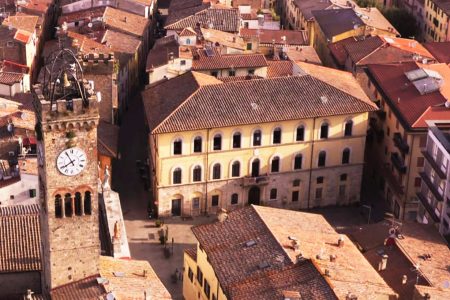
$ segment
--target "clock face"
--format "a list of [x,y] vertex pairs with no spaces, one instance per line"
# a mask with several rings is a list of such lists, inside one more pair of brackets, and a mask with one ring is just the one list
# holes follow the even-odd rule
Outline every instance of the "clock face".
[[57,159],[57,169],[63,174],[67,176],[74,176],[80,173],[85,167],[87,163],[87,159],[86,155],[84,151],[78,148],[74,147],[75,148],[70,148],[65,150],[60,153]]

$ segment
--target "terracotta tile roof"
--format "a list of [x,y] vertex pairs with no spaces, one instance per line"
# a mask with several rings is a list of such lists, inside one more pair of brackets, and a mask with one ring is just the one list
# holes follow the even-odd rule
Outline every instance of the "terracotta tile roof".
[[297,49],[295,48],[289,48],[286,53],[289,59],[294,62],[306,62],[319,65],[323,65],[315,49],[311,46],[302,46]]
[[[442,300],[446,300],[450,298],[450,291],[449,289],[445,289],[441,287],[432,287],[421,285],[414,285],[415,288],[419,294],[424,300],[426,295],[427,294],[432,297],[430,299]],[[422,298],[417,298],[420,299]]]
[[79,52],[85,55],[94,54],[112,54],[113,52],[111,49],[104,45],[88,37],[88,36],[77,33],[76,32],[68,31],[67,36],[71,39],[72,43],[72,46],[76,47]]
[[103,22],[108,26],[112,28],[117,30],[126,32],[143,39],[150,22],[147,18],[110,7],[106,7],[103,17]]
[[329,84],[340,90],[341,90],[359,99],[376,108],[374,103],[370,100],[355,77],[349,72],[339,70],[335,69],[308,63],[300,62],[295,63],[307,74],[312,76]]
[[293,75],[293,62],[291,61],[284,61],[280,60],[278,61],[267,61],[268,64],[267,75],[268,78],[280,77],[289,76]]
[[5,72],[1,71],[0,72],[0,84],[11,85],[18,83],[22,80],[24,75],[20,73]]
[[[346,295],[350,292],[360,299],[392,299],[395,293],[386,283],[358,249],[345,235],[338,234],[325,219],[322,215],[260,206],[254,206],[255,211],[276,240],[284,249],[293,262],[300,252],[304,258],[313,260],[318,270],[323,274],[327,269],[330,274],[327,278],[339,299],[346,299]],[[292,238],[296,238],[299,246],[299,252],[293,249]],[[338,247],[337,243],[340,237],[344,237],[344,247]],[[336,255],[336,260],[331,263],[329,255]]]
[[441,63],[443,63],[450,64],[450,41],[448,42],[428,42],[423,44],[424,47]]
[[195,49],[194,51],[198,54],[197,58],[194,53],[194,59],[192,63],[192,70],[217,70],[221,69],[242,68],[250,68],[265,67],[267,66],[267,62],[263,54],[228,54],[222,55],[214,48],[214,56],[207,56],[205,50],[201,49]]
[[107,293],[103,286],[98,284],[96,278],[101,277],[98,273],[97,275],[90,276],[78,281],[63,285],[55,288],[50,291],[51,299],[58,300],[70,300],[74,299],[93,300],[104,299]]
[[38,271],[42,270],[41,241],[39,214],[39,205],[22,205],[6,207],[0,207],[0,273],[7,272],[15,272]]
[[233,82],[249,80],[254,80],[263,79],[265,78],[255,75],[248,75],[244,76],[236,76],[218,77],[217,79],[225,83],[228,82]]
[[165,25],[169,25],[174,23],[185,18],[193,15],[210,7],[210,3],[205,3],[201,0],[172,0],[169,7],[168,14]]
[[276,30],[256,29],[240,28],[240,35],[243,37],[259,37],[259,41],[261,44],[272,45],[273,41],[275,44],[300,45],[309,45],[308,35],[306,31],[282,30]]
[[195,36],[198,34],[190,27],[186,27],[188,28],[183,29],[179,35],[180,36]]
[[[227,293],[232,285],[241,283],[252,277],[258,277],[263,275],[268,271],[281,270],[285,267],[293,264],[281,246],[277,243],[255,211],[251,206],[229,213],[226,221],[192,227],[192,230],[201,247],[206,253],[222,288]],[[268,262],[267,268],[261,268],[257,267],[263,262]],[[254,246],[246,246],[246,242],[255,241]]]
[[[442,267],[448,265],[448,259],[450,256],[450,251],[446,242],[436,229],[434,226],[409,222],[403,224],[401,227],[401,233],[404,237],[404,239],[396,239],[396,243],[399,248],[410,261],[415,265],[420,263],[420,271],[422,276],[434,287],[442,287],[443,283],[450,280],[450,272],[447,267]],[[431,254],[431,259],[427,260],[420,259],[423,254]]]
[[327,1],[307,0],[294,0],[295,6],[298,7],[305,19],[305,20],[309,20],[313,18],[312,11],[315,10],[319,10],[326,9],[332,6],[332,5],[331,1]]
[[197,260],[197,247],[195,247],[191,248],[185,249],[185,253],[188,255],[195,261]]
[[240,37],[236,34],[213,29],[205,28],[201,28],[201,32],[203,37],[205,41],[211,42],[215,44],[218,43],[219,45],[228,47],[245,51],[247,45],[243,38]]
[[165,65],[169,62],[169,53],[172,53],[174,59],[179,58],[179,46],[178,42],[175,37],[176,36],[170,35],[172,36],[167,36],[157,40],[152,48],[147,55],[146,70],[150,71],[154,68]]
[[368,8],[355,6],[354,9],[356,13],[366,25],[380,30],[389,31],[397,36],[401,35],[393,26],[384,16],[381,12],[377,7],[372,7]]
[[327,300],[338,299],[330,286],[311,261],[306,260],[297,264],[287,267],[280,271],[276,271],[268,272],[258,278],[250,279],[245,282],[235,285],[230,288],[230,299],[243,300],[252,300],[295,299],[294,297],[299,295],[301,299]]
[[439,106],[432,106],[428,107],[420,117],[416,120],[412,126],[412,128],[425,128],[428,126],[426,123],[427,120],[446,120],[450,119],[450,109],[446,108],[443,104]]
[[51,3],[47,2],[48,1],[36,0],[30,0],[26,2],[21,2],[16,5],[22,7],[24,11],[31,14],[44,15],[46,14],[48,10]]
[[93,18],[101,18],[103,15],[105,11],[106,7],[94,7],[96,8],[91,8],[61,15],[58,19],[58,25],[62,25],[64,22],[69,23],[75,22],[78,21],[83,21],[90,20]]
[[32,16],[28,15],[26,16],[18,15],[20,16],[15,15],[17,16],[10,16],[4,20],[2,24],[7,26],[11,25],[16,28],[24,30],[30,33],[30,34],[34,32],[36,29],[38,23],[39,17],[37,16]]
[[[108,292],[113,292],[117,300],[136,299],[143,299],[145,292],[148,298],[161,300],[165,299],[167,300],[173,298],[171,296],[147,261],[131,260],[120,259],[104,256],[100,256],[100,273],[101,277],[105,278],[110,282],[105,287]],[[123,272],[124,276],[120,277],[113,274],[117,272]]]
[[327,38],[331,41],[334,36],[353,30],[354,30],[354,26],[365,26],[364,22],[360,19],[352,9],[331,9],[329,10],[315,10],[311,12],[315,19],[325,36]]
[[413,40],[379,36],[370,36],[362,39],[351,37],[328,45],[329,48],[336,62],[341,66],[345,66],[345,61],[349,56],[353,63],[360,65],[393,63],[411,61],[416,61],[415,55],[420,55],[420,61],[424,58],[434,60],[433,56],[422,46],[418,42]]
[[122,64],[126,64],[130,58],[134,56],[141,46],[142,42],[137,38],[133,36],[112,30],[109,29],[104,32],[104,34],[101,39],[101,43],[104,44],[112,50],[119,59]]
[[349,38],[347,43],[343,43],[343,46],[353,62],[357,63],[358,62],[369,55],[377,49],[384,44],[382,39],[377,36],[368,37],[361,41],[357,39],[353,38]]
[[[255,124],[300,119],[323,116],[337,115],[373,111],[377,109],[374,104],[370,104],[309,75],[284,77],[268,79],[242,81],[194,87],[188,80],[192,75],[177,77],[160,84],[157,89],[150,88],[143,93],[143,99],[147,114],[150,129],[155,133],[159,133],[225,127],[246,124]],[[161,101],[165,104],[166,113],[162,114],[155,107],[159,106]],[[177,92],[170,91],[172,87],[176,87]],[[176,96],[170,96],[174,92]]]
[[173,112],[180,104],[198,90],[203,85],[222,83],[219,80],[211,76],[195,72],[187,72],[173,79],[159,83],[154,86],[143,91],[142,96],[148,124],[150,129],[154,128]]
[[19,29],[15,34],[14,39],[24,44],[26,44],[30,41],[31,37],[32,34],[26,31],[22,30]]
[[201,11],[193,15],[190,15],[175,22],[166,24],[165,29],[172,30],[182,30],[187,27],[196,28],[198,24],[209,27],[212,23],[212,28],[221,31],[238,33],[240,26],[240,18],[238,9],[228,9],[210,8]]
[[116,158],[118,154],[118,149],[119,127],[117,126],[100,120],[97,130],[98,138],[98,150],[100,154],[111,157]]
[[402,123],[405,128],[411,128],[414,124],[430,106],[442,104],[447,101],[439,91],[421,95],[414,85],[406,77],[405,72],[416,70],[420,68],[414,61],[401,64],[386,64],[368,65],[367,73],[371,79],[381,90],[384,95],[385,100]]

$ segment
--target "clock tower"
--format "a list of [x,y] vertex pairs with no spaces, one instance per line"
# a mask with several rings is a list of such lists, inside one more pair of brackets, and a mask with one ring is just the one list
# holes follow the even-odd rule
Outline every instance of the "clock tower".
[[98,199],[97,128],[99,118],[97,98],[87,81],[83,79],[82,69],[73,53],[66,48],[54,54],[53,64],[43,83],[33,86],[37,121],[36,130],[38,145],[39,178],[42,192],[41,197],[42,212],[41,221],[44,261],[44,291],[48,292],[53,288],[97,274],[100,254]]

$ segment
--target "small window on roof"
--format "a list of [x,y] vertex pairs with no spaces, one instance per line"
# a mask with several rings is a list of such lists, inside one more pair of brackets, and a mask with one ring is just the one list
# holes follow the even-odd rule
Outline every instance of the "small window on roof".
[[254,240],[249,240],[251,241],[248,241],[245,243],[246,247],[251,247],[257,244],[256,243]]

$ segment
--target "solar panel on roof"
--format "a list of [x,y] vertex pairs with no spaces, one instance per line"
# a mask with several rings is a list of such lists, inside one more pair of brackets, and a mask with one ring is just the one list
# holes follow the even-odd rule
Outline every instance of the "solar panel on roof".
[[428,75],[424,70],[420,68],[420,69],[413,70],[411,71],[405,72],[405,74],[410,81],[413,81],[421,79],[428,77]]
[[433,78],[429,77],[418,80],[412,82],[421,95],[423,95],[431,93],[439,90],[439,85],[437,81]]

